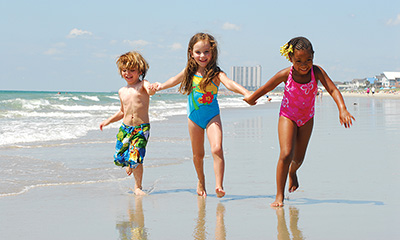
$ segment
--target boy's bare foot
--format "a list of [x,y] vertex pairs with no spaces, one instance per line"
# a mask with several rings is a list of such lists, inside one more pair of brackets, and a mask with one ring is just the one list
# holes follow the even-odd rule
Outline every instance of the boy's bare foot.
[[200,183],[200,180],[197,185],[197,193],[199,196],[203,196],[206,197],[207,195],[205,187],[204,188],[203,184]]
[[216,194],[218,198],[223,198],[221,197],[225,196],[225,192],[222,187],[218,187],[215,189],[216,193]]
[[134,191],[135,195],[141,196],[146,195],[148,195],[140,188],[136,188]]
[[127,167],[125,168],[127,175],[131,175],[133,171],[133,169],[129,167]]
[[297,190],[299,186],[298,180],[296,172],[292,173],[289,173],[289,180],[288,189],[290,193],[291,193]]

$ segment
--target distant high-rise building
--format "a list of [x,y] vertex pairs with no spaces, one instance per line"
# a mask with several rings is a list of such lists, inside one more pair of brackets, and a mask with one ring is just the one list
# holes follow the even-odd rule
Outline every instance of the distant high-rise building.
[[247,89],[251,91],[253,91],[257,89],[261,86],[261,67],[262,66],[259,65],[251,67],[239,66],[235,66],[231,67],[231,76],[232,80],[238,83]]

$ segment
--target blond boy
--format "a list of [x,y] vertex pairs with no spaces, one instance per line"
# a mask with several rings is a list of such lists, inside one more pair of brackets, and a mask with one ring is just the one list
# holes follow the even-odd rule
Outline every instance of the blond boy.
[[117,166],[126,167],[126,172],[129,176],[133,173],[135,181],[134,193],[137,195],[145,195],[146,193],[142,191],[143,163],[146,150],[145,148],[148,140],[150,127],[148,110],[149,108],[150,95],[152,95],[156,92],[150,88],[150,83],[144,79],[149,66],[145,59],[138,53],[133,51],[124,54],[119,57],[116,63],[121,77],[125,79],[127,85],[118,90],[121,107],[113,116],[103,121],[100,125],[100,131],[109,124],[124,119],[117,135],[116,152],[114,156],[114,162]]

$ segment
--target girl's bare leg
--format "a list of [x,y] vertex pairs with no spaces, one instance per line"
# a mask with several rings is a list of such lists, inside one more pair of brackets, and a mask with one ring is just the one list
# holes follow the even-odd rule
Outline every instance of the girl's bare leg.
[[224,171],[225,163],[223,153],[222,141],[223,137],[221,120],[219,115],[218,115],[212,119],[208,125],[206,129],[208,138],[210,143],[211,151],[214,161],[214,168],[216,183],[215,189],[217,197],[222,198],[225,194],[223,186]]
[[304,125],[298,129],[298,133],[297,134],[293,160],[290,165],[289,172],[289,181],[288,186],[289,192],[293,192],[297,190],[299,186],[298,178],[297,175],[297,171],[301,166],[304,160],[309,140],[311,136],[313,128],[313,118],[310,120]]
[[135,169],[133,169],[133,173],[135,181],[135,186],[134,193],[137,195],[146,195],[146,193],[142,191],[142,185],[143,169],[143,165],[139,163]]
[[204,149],[204,130],[188,118],[188,125],[191,142],[192,147],[193,161],[197,175],[198,180],[197,189],[197,194],[200,196],[207,196],[205,185],[204,164],[204,160],[203,162],[205,152]]
[[280,148],[280,154],[277,166],[276,175],[277,192],[275,201],[270,205],[273,207],[282,207],[284,200],[284,191],[289,169],[293,156],[294,149],[297,132],[297,126],[294,122],[289,119],[285,117],[281,116],[278,123],[278,132]]

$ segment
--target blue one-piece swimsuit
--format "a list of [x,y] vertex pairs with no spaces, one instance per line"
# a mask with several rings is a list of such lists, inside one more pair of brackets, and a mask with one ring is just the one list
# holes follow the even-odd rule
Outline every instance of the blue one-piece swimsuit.
[[220,113],[217,97],[218,91],[218,87],[215,83],[211,81],[210,85],[207,85],[205,91],[202,91],[199,86],[199,83],[202,81],[203,77],[195,75],[193,77],[193,87],[192,91],[188,96],[187,114],[189,119],[202,128],[205,129],[210,121],[216,116]]

